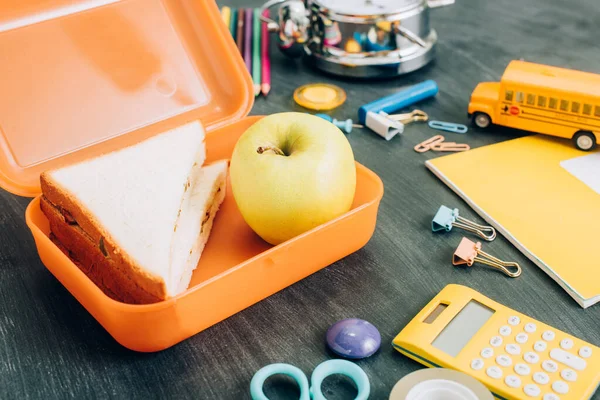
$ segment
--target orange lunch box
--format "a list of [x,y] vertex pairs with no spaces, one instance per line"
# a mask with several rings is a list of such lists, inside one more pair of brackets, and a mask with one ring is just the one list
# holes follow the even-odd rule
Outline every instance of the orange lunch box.
[[120,344],[135,351],[148,352],[163,350],[223,320],[363,247],[370,239],[375,229],[378,207],[383,194],[383,184],[376,174],[356,162],[357,184],[353,207],[346,214],[277,246],[267,244],[247,226],[237,208],[229,187],[209,240],[187,291],[163,302],[144,305],[125,304],[108,298],[49,238],[49,223],[40,209],[39,175],[42,171],[71,163],[137,142],[157,133],[194,120],[200,120],[206,129],[207,162],[229,158],[240,135],[261,117],[247,117],[253,101],[251,78],[214,2],[207,0],[101,0],[97,1],[23,0],[12,4],[0,3],[0,95],[0,186],[13,193],[34,198],[26,210],[26,222],[32,232],[42,263]]

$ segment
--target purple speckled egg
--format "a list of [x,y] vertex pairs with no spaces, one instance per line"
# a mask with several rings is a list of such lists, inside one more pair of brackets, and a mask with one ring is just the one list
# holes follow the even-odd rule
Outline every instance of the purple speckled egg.
[[350,318],[339,321],[332,325],[328,330],[326,336],[327,345],[336,354],[345,358],[358,359],[369,357],[377,351],[381,344],[381,337],[379,332],[376,327],[367,321],[355,318]]

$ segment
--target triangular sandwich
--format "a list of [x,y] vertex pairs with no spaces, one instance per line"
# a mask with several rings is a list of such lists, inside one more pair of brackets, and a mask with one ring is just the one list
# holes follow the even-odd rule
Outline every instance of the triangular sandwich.
[[224,161],[205,166],[204,130],[197,121],[149,138],[137,144],[72,165],[43,173],[41,177],[42,196],[41,207],[50,222],[51,238],[107,295],[122,302],[138,304],[158,302],[177,295],[186,290],[210,234],[215,216],[225,196],[228,162]]

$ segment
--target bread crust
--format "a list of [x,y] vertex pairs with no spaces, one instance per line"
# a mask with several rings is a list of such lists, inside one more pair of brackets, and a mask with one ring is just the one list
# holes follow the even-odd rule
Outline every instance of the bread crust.
[[[120,272],[131,281],[143,292],[156,299],[163,300],[168,298],[166,284],[162,278],[151,273],[143,268],[127,254],[118,250],[119,246],[98,220],[81,204],[77,198],[70,193],[60,188],[53,178],[50,172],[41,173],[40,180],[43,195],[41,204],[43,212],[48,216],[52,216],[51,209],[45,206],[52,206],[61,216],[64,224],[64,210],[69,214],[89,240],[90,244],[104,259],[106,254],[112,263],[102,263],[108,271],[115,271],[114,282],[124,282],[117,276]],[[79,262],[81,264],[85,262],[81,258],[88,258],[96,254],[89,249],[69,248],[63,243]],[[75,239],[71,237],[75,232],[63,229],[67,241],[74,243]],[[137,304],[146,300],[145,295],[137,298],[134,291],[131,295]],[[108,279],[105,273],[101,273],[103,279]],[[122,297],[124,293],[114,293]],[[61,225],[54,224],[58,228],[62,228]],[[105,254],[100,251],[102,246]],[[93,257],[94,261],[100,261]],[[60,242],[64,240],[59,237]]]
[[78,225],[67,220],[61,210],[54,206],[43,196],[41,200],[41,208],[49,221],[52,234],[51,239],[104,293],[115,300],[132,304],[146,304],[159,302],[165,299],[146,291],[137,283],[137,279],[118,266],[113,259],[105,256],[98,246],[86,232]]

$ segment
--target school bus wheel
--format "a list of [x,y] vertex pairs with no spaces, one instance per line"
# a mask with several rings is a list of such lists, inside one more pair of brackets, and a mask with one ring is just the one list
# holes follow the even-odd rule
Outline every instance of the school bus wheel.
[[491,122],[491,119],[489,115],[485,113],[480,112],[476,112],[473,116],[473,121],[476,126],[480,128],[484,129],[490,126]]
[[596,139],[595,135],[591,132],[585,131],[579,131],[574,135],[573,140],[576,148],[583,151],[589,151],[593,149],[597,146]]

